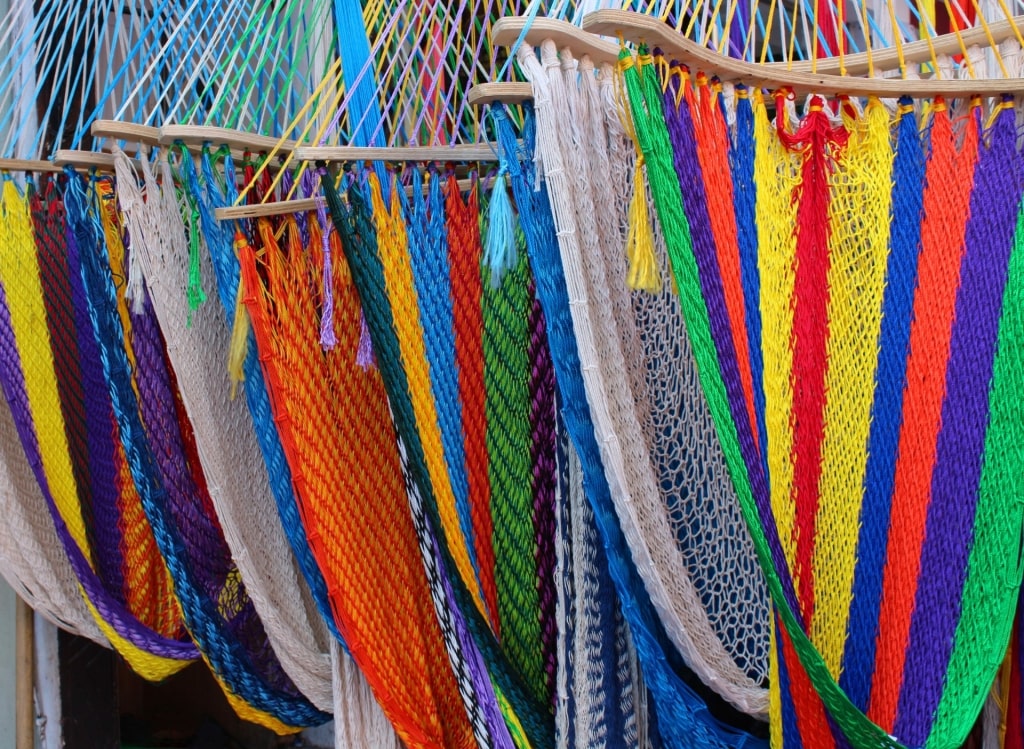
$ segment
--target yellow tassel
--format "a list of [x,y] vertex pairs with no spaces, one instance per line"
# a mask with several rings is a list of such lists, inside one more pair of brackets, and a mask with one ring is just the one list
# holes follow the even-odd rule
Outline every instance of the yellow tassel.
[[627,239],[627,254],[629,262],[628,283],[631,289],[658,293],[661,289],[661,280],[654,253],[654,237],[649,218],[643,172],[643,158],[638,156],[634,174],[634,188],[629,213],[629,223]]
[[244,370],[244,364],[247,354],[247,347],[250,322],[244,302],[244,290],[243,283],[240,276],[236,299],[236,306],[227,366],[231,382],[231,399],[235,397],[238,384],[245,381]]

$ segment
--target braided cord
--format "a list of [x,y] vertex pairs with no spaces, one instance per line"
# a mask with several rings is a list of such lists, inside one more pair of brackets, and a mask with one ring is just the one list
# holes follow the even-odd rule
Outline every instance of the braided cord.
[[555,396],[555,379],[545,328],[546,324],[541,306],[536,297],[535,283],[531,276],[529,283],[530,310],[528,323],[529,333],[529,377],[531,434],[530,447],[533,499],[533,518],[535,534],[535,559],[538,590],[541,633],[540,638],[540,650],[543,660],[546,694],[553,699],[557,665],[556,642],[557,637],[556,594],[556,516],[558,471]]
[[488,453],[486,440],[487,416],[485,405],[482,300],[483,291],[479,252],[481,246],[478,216],[477,191],[471,191],[465,200],[461,194],[455,176],[451,174],[445,185],[445,206],[456,348],[470,507],[481,587],[495,633],[501,636],[496,585]]
[[494,520],[495,571],[503,646],[515,667],[519,669],[538,702],[546,702],[543,655],[540,637],[539,604],[530,456],[531,446],[528,340],[528,316],[530,303],[526,254],[520,253],[516,265],[504,274],[499,286],[485,280],[483,314],[488,453],[489,457],[492,513]]
[[[408,385],[401,363],[402,359],[390,307],[386,304],[365,304],[370,299],[387,299],[382,265],[377,250],[377,237],[367,223],[368,203],[356,186],[349,190],[349,197],[362,246],[354,245],[353,229],[346,221],[346,209],[331,182],[326,181],[324,187],[335,225],[343,239],[343,246],[364,306],[380,368],[389,396],[398,431],[406,442],[411,472],[423,495],[429,518],[439,533],[439,545],[446,568],[451,569],[454,564],[441,520],[418,434]],[[465,617],[475,643],[480,649],[495,685],[495,691],[507,698],[533,747],[550,747],[553,733],[549,711],[533,703],[525,686],[509,664],[469,590],[459,575],[453,575],[451,580],[455,598]]]

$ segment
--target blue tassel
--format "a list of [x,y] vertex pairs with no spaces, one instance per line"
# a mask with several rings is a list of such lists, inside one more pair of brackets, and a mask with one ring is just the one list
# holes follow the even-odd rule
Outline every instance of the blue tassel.
[[502,168],[493,188],[488,208],[488,225],[485,243],[485,263],[490,271],[490,280],[492,288],[500,286],[504,274],[516,265],[517,257],[515,235],[515,220],[507,189],[507,178]]

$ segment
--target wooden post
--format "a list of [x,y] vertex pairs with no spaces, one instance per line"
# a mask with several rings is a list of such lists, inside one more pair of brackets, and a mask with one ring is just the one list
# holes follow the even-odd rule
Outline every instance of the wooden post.
[[34,615],[32,610],[19,596],[16,606],[16,686],[15,699],[16,749],[33,749],[34,743],[35,710],[34,703]]

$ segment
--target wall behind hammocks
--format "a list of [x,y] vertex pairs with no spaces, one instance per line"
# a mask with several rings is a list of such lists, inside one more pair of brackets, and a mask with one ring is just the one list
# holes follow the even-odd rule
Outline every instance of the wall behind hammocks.
[[0,749],[15,749],[15,682],[16,678],[15,659],[15,625],[16,595],[4,580],[0,577]]

